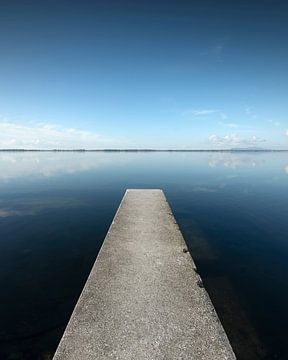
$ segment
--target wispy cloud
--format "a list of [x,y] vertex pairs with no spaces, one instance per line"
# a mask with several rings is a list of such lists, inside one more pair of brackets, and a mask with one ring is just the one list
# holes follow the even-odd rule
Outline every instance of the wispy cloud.
[[236,134],[232,134],[223,136],[219,136],[215,134],[213,134],[209,136],[209,140],[213,145],[220,146],[253,146],[261,144],[266,141],[265,139],[260,137],[254,136],[247,138],[243,138]]
[[70,148],[85,148],[89,149],[94,148],[100,148],[107,145],[115,144],[115,140],[106,138],[99,134],[93,132],[80,130],[73,128],[67,128],[55,125],[47,124],[39,124],[35,125],[27,124],[21,124],[5,120],[0,121],[0,148],[46,149],[52,149],[57,148],[61,149]]
[[187,110],[182,113],[183,116],[191,115],[196,117],[199,116],[203,116],[218,113],[219,111],[220,110],[208,109],[197,109],[199,110],[193,109],[189,109],[191,110]]
[[238,128],[239,126],[239,124],[233,123],[219,122],[220,125],[230,128]]
[[212,59],[217,61],[218,62],[222,62],[222,56],[225,49],[225,46],[223,41],[218,41],[216,42],[207,48],[202,52],[202,55],[207,56]]
[[216,109],[191,109],[182,112],[182,116],[201,117],[209,116],[212,115],[216,115],[220,116],[222,120],[226,120],[228,118],[227,114],[220,110]]
[[282,124],[278,121],[274,120],[269,119],[271,120],[268,120],[268,122],[277,127],[278,127]]
[[210,53],[212,53],[219,56],[223,53],[224,49],[224,45],[223,43],[220,43],[216,44],[210,48]]
[[252,106],[246,106],[245,108],[245,112],[248,116],[249,117],[252,119],[257,119],[258,117],[258,116],[256,112],[254,107]]

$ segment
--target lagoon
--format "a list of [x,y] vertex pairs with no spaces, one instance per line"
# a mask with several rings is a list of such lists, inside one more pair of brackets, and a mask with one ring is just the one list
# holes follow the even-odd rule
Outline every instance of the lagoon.
[[288,153],[266,152],[149,152],[145,153],[99,152],[1,152],[0,160],[0,359],[51,359],[92,266],[121,199],[127,188],[160,188],[164,191],[191,252],[207,290],[230,340],[238,359],[288,359],[286,345],[288,314],[288,260],[287,223],[288,205]]

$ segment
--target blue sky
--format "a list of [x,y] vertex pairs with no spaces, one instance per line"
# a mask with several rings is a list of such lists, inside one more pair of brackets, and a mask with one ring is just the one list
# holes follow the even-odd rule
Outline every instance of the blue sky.
[[201,149],[241,147],[288,148],[288,6],[284,0],[234,1],[213,0],[183,1],[73,1],[10,1],[0,1],[0,148],[154,148]]

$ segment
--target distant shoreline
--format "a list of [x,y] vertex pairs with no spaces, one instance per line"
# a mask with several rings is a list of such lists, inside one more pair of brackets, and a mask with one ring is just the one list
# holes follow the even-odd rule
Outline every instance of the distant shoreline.
[[189,149],[185,150],[185,149],[180,150],[176,149],[165,149],[161,150],[155,149],[95,149],[91,150],[85,149],[63,149],[65,150],[57,149],[47,149],[43,150],[37,149],[0,149],[0,152],[288,152],[288,149],[277,150],[269,149],[215,149],[211,150],[211,149],[198,150],[194,149]]

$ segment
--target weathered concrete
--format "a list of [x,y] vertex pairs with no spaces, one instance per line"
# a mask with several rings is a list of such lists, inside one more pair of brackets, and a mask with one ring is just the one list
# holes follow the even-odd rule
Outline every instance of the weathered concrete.
[[199,277],[195,271],[195,266],[188,252],[183,251],[186,245],[163,194],[162,190],[127,190],[111,226],[55,355],[53,360],[79,360],[112,359],[131,360],[190,359],[212,360],[236,359],[224,331]]

